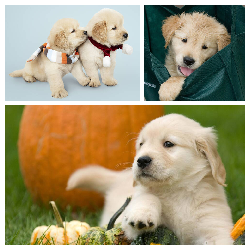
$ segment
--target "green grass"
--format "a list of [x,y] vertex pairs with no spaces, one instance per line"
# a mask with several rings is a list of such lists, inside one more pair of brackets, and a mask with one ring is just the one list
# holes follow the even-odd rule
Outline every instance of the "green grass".
[[[227,181],[228,187],[225,189],[228,197],[229,204],[232,210],[233,218],[234,222],[245,213],[245,106],[192,106],[188,105],[182,106],[169,105],[165,107],[165,113],[180,113],[198,121],[204,126],[214,126],[218,133],[219,140],[218,141],[219,146],[218,149],[227,172]],[[29,244],[32,231],[36,227],[40,225],[46,225],[57,224],[51,210],[33,202],[25,187],[19,167],[17,148],[18,132],[23,106],[7,106],[5,110],[5,158],[6,162],[5,171],[5,244],[12,244],[16,245],[23,244]],[[96,226],[100,215],[100,211],[93,213],[85,211],[72,212],[69,206],[65,211],[61,211],[62,217],[67,219],[67,221],[74,219],[85,221],[92,226]]]

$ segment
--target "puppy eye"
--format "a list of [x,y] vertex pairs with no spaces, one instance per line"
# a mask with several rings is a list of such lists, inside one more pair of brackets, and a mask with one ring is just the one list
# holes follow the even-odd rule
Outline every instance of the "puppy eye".
[[172,147],[175,145],[171,142],[169,141],[165,141],[167,142],[164,142],[164,147],[169,147],[167,148]]
[[186,37],[185,39],[182,39],[182,42],[186,43],[187,41]]
[[204,46],[203,44],[202,49],[207,49],[208,48],[205,44]]
[[113,26],[112,30],[116,30],[118,28],[114,27]]
[[138,144],[140,145],[140,147],[144,144],[142,143]]
[[70,32],[73,33],[75,32],[75,29],[74,29]]

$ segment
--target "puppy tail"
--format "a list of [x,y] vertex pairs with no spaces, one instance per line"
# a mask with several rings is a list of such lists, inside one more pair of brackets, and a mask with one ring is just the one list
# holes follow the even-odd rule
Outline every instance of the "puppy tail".
[[18,70],[11,72],[13,73],[8,74],[12,77],[22,77],[23,75],[23,69],[19,70]]
[[97,166],[93,165],[95,166],[90,166],[77,170],[69,177],[66,190],[71,190],[77,188],[93,190],[105,194],[108,189],[112,186],[112,184],[116,182],[120,172],[107,169],[103,167]]

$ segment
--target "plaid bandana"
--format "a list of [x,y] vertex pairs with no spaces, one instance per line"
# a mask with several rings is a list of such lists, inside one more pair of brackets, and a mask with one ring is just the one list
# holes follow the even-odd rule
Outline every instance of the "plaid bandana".
[[79,58],[79,54],[77,50],[76,49],[72,55],[71,55],[53,50],[50,48],[49,43],[45,43],[39,47],[31,56],[27,61],[28,62],[30,62],[36,59],[39,54],[43,51],[43,52],[48,59],[52,62],[54,62],[64,64],[72,64],[76,62]]
[[88,38],[93,45],[104,52],[104,56],[106,56],[110,57],[110,52],[112,51],[116,51],[118,49],[122,49],[123,47],[122,43],[121,45],[120,45],[108,47],[97,42],[98,41],[93,40],[93,38],[92,37],[88,37]]

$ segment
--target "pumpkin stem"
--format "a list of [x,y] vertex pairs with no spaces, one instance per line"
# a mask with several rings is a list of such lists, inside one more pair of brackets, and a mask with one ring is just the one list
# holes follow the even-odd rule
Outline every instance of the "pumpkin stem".
[[115,222],[122,212],[123,212],[130,202],[132,198],[133,197],[128,197],[125,202],[122,206],[112,217],[109,222],[108,227],[107,225],[107,230],[109,230],[113,228],[115,223]]
[[52,205],[53,210],[57,223],[58,226],[64,228],[63,221],[60,214],[58,209],[54,201],[50,201],[51,207]]

